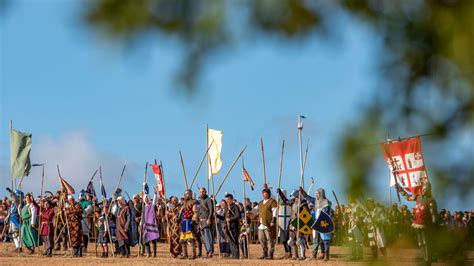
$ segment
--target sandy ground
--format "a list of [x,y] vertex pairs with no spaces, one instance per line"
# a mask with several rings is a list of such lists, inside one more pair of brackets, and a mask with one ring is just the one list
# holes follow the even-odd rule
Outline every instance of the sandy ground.
[[[365,248],[365,256],[364,261],[358,262],[352,262],[348,260],[347,248],[343,247],[332,247],[331,261],[326,262],[310,260],[306,261],[280,260],[260,260],[256,259],[260,254],[261,250],[259,245],[251,245],[250,254],[251,259],[245,260],[234,260],[216,257],[210,259],[182,260],[170,258],[166,244],[159,244],[157,258],[151,258],[137,257],[137,249],[133,248],[131,258],[99,258],[95,256],[94,246],[90,247],[88,252],[81,258],[72,258],[71,253],[63,251],[55,251],[53,258],[47,258],[37,254],[30,255],[25,253],[17,254],[13,252],[15,246],[11,243],[0,243],[0,265],[69,265],[105,265],[109,264],[126,265],[139,265],[160,264],[175,265],[179,264],[194,265],[229,265],[233,264],[262,265],[292,265],[296,264],[345,265],[365,265],[369,264],[378,265],[418,265],[421,261],[421,253],[416,249],[389,249],[387,258],[382,257],[375,261],[371,260],[371,256],[369,250]],[[467,252],[467,260],[462,264],[470,265],[474,265],[474,251]],[[283,256],[283,247],[279,244],[276,249],[276,258]],[[447,262],[440,262],[433,265],[447,265]],[[310,249],[307,254],[311,254]]]

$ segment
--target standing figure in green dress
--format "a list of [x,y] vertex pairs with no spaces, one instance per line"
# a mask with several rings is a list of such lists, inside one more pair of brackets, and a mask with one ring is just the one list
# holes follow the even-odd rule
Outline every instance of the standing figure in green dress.
[[29,192],[25,197],[25,204],[21,211],[22,224],[21,225],[21,237],[23,244],[28,250],[30,255],[34,253],[34,247],[38,245],[38,239],[37,222],[38,212],[37,214],[38,209],[33,197]]

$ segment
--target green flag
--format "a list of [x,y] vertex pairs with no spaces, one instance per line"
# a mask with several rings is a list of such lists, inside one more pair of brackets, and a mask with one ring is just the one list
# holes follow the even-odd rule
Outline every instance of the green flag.
[[32,142],[32,135],[27,133],[20,132],[12,128],[10,135],[10,148],[11,170],[11,177],[12,179],[23,176],[27,176],[30,172],[31,166],[30,158],[30,154]]

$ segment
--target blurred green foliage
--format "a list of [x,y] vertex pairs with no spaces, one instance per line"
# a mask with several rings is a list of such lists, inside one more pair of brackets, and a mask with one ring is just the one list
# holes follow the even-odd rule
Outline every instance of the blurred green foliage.
[[151,34],[163,38],[171,38],[182,44],[186,55],[177,80],[191,95],[196,91],[199,75],[207,58],[216,52],[252,35],[246,33],[256,33],[259,38],[279,38],[288,42],[297,42],[306,37],[339,30],[331,26],[334,16],[343,12],[371,28],[383,41],[383,49],[376,58],[379,62],[380,87],[362,112],[361,119],[348,126],[347,134],[342,137],[340,148],[340,162],[348,178],[347,193],[355,198],[370,185],[370,175],[374,168],[374,161],[382,156],[377,146],[368,148],[367,143],[384,139],[388,131],[403,136],[425,133],[433,133],[432,137],[424,139],[425,146],[436,151],[437,156],[427,163],[430,178],[437,178],[437,192],[455,189],[462,196],[473,192],[474,180],[472,136],[474,127],[474,1],[450,0],[341,0],[337,1],[271,0],[245,0],[237,1],[209,0],[96,0],[87,2],[85,20],[92,28],[118,41],[140,40],[143,36]]

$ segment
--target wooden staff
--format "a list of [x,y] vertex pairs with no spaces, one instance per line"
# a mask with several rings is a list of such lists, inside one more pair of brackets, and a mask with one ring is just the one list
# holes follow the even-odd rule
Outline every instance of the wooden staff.
[[[298,130],[298,135],[300,150],[300,175],[301,173],[300,180],[300,188],[301,186],[304,190],[304,172],[302,148],[302,132],[303,126],[302,119],[306,117],[300,115],[298,118],[297,128]],[[299,224],[300,226],[300,220],[299,215],[301,203],[301,188],[298,193],[297,214],[297,220],[296,237],[296,241],[299,241],[300,234],[300,230]]]
[[191,190],[192,188],[194,183],[202,166],[202,165],[208,154],[208,152],[210,148],[214,142],[214,139],[209,146],[208,146],[206,151],[202,159],[194,176],[190,185]]
[[44,177],[44,164],[42,164],[42,172],[41,185],[40,202],[40,207],[38,221],[38,227],[37,232],[38,230],[38,236],[37,241],[39,247],[40,240],[40,236],[41,222],[41,215],[43,203],[42,201],[43,197],[43,193]]
[[[207,191],[210,191],[210,182],[212,175],[211,163],[209,154],[207,155],[208,161],[208,169],[207,186]],[[210,146],[209,143],[209,136],[208,132],[209,132],[208,124],[206,124],[206,148]],[[220,258],[220,254],[219,252],[219,256]],[[213,191],[214,193],[214,188]],[[217,230],[217,227],[216,228]]]
[[[166,202],[167,204],[166,190],[164,182],[165,180],[163,167],[161,159],[160,161],[160,165],[162,178],[163,180],[162,184],[164,192],[164,196],[163,194],[164,199],[164,203],[165,207],[164,212],[166,223],[166,230],[167,240],[169,244],[171,241],[169,231],[169,219],[167,213],[168,211],[167,206]],[[157,160],[155,158],[155,164],[157,164]]]
[[[247,250],[247,259],[250,259],[249,240],[248,236],[248,232],[247,230],[249,225],[247,223],[247,211],[245,206],[244,204],[244,220],[245,232],[246,244],[244,248]],[[242,177],[243,189],[243,199],[245,205],[246,191],[245,186],[245,181]],[[242,156],[242,174],[244,170],[245,169],[244,164],[244,159]]]
[[[209,154],[207,154],[208,164],[208,177],[207,175],[208,190],[207,190],[209,193],[210,179],[212,182],[212,192],[213,202],[214,219],[215,227],[217,238],[218,246],[219,258],[221,258],[221,252],[220,248],[221,244],[220,238],[220,234],[218,226],[217,215],[217,211],[214,203],[219,203],[216,198],[215,196],[214,175],[212,174],[211,161]],[[209,147],[213,144],[209,145],[208,139],[209,141],[208,134],[208,126],[206,123],[206,146]]]
[[[64,195],[64,191],[62,187],[61,179],[62,177],[60,173],[59,164],[57,164],[57,170],[61,186],[61,190],[63,191],[62,195],[63,207],[66,208],[66,205]],[[68,219],[66,211],[65,211],[66,227],[68,232],[69,246],[72,247],[72,242],[70,236],[70,231],[69,226]],[[73,255],[73,248],[71,251]],[[65,193],[67,194],[67,188]]]
[[188,182],[187,183],[187,178],[185,169],[183,157],[181,151],[179,151],[180,159],[183,172],[184,177],[184,181],[186,189],[187,190],[189,189]]
[[309,138],[306,146],[304,159],[303,166],[303,177],[304,179],[305,170],[307,159],[309,144]]
[[[388,172],[388,181],[389,187],[388,185],[389,189],[389,201],[390,205],[392,205],[392,201],[391,188],[390,184],[391,182],[391,172],[389,167]],[[389,132],[387,130],[387,142],[391,141],[390,140],[389,136]],[[394,178],[395,180],[395,175]]]
[[308,195],[310,195],[311,190],[314,185],[314,179],[315,178],[311,177],[311,184],[307,192]]
[[[15,191],[16,187],[16,177],[12,179],[11,180],[11,186],[13,191]],[[13,128],[12,124],[12,120],[11,119],[9,124],[10,128],[10,135]],[[10,140],[11,142],[11,139]]]
[[[112,256],[115,257],[115,252],[113,251],[114,250],[109,248],[109,243],[112,243],[112,235],[110,229],[110,225],[108,221],[108,213],[105,212],[106,207],[106,203],[107,201],[104,197],[104,195],[102,195],[102,202],[104,210],[105,218],[105,220],[107,227],[109,238],[109,242],[108,240],[107,245],[108,249],[112,250]],[[103,184],[102,174],[101,167],[99,167],[99,172],[101,188],[102,188]],[[110,208],[109,209],[110,211]]]
[[223,180],[217,190],[215,194],[214,193],[214,197],[215,199],[219,192],[229,175],[239,158],[241,157],[245,150],[247,146],[246,144],[243,149],[240,152],[237,157],[232,164],[230,168],[226,174]]
[[[280,165],[278,181],[278,190],[276,191],[280,190],[281,186],[282,169],[283,161],[284,150],[285,140],[283,140],[282,144],[280,161]],[[276,223],[276,230],[275,228],[276,234],[276,240],[277,244],[279,242],[278,240],[279,222],[279,208],[280,204],[279,200],[279,194],[277,191],[277,205],[276,214],[277,218]]]
[[123,178],[126,167],[126,164],[125,164],[122,170],[121,175],[118,182],[116,186],[116,188],[114,192],[115,193],[120,186],[122,179]]
[[[139,226],[139,240],[138,247],[139,245],[138,252],[138,257],[140,257],[140,247],[142,246],[142,242],[143,236],[142,237],[143,232],[142,223],[143,225],[144,211],[144,202],[142,202],[141,215]],[[143,193],[142,198],[145,193],[145,190],[144,192],[146,182],[147,174],[148,162],[146,162],[144,175],[144,179],[142,193]]]
[[[113,195],[114,195],[116,191],[117,191],[120,186],[122,179],[123,178],[126,167],[126,164],[125,164],[122,170],[121,175],[118,181],[114,192],[113,191]],[[115,202],[116,204],[116,197],[112,196],[112,200],[110,204],[111,207]]]
[[265,161],[264,149],[263,138],[261,138],[261,148],[262,160],[263,170],[264,184],[264,188],[268,187],[267,186],[266,172]]

